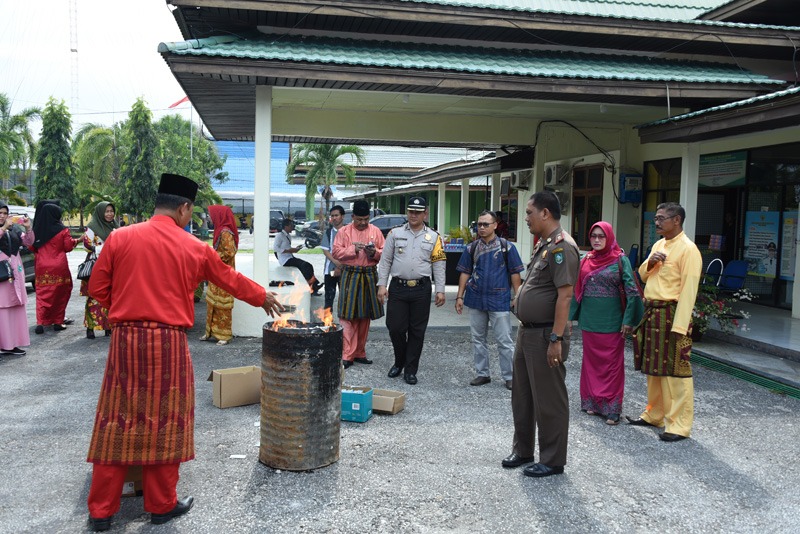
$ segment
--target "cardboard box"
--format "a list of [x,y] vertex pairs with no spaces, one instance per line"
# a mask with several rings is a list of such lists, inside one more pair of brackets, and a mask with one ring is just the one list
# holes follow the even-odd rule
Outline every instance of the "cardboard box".
[[123,487],[121,497],[131,497],[142,496],[143,493],[142,488],[142,466],[129,466]]
[[373,411],[377,413],[394,415],[403,410],[405,405],[406,394],[398,391],[378,389],[373,389]]
[[216,370],[212,371],[207,381],[213,381],[213,404],[219,408],[226,408],[260,403],[261,393],[261,369],[257,366],[242,367]]
[[366,422],[372,416],[373,402],[373,392],[372,388],[364,387],[342,386],[341,399],[341,420],[357,422]]

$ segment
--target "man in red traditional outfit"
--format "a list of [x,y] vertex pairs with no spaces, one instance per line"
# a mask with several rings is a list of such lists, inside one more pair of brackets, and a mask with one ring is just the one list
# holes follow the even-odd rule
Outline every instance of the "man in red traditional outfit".
[[282,309],[274,295],[223,263],[213,249],[182,229],[190,222],[198,185],[192,179],[164,173],[159,187],[154,216],[147,222],[121,228],[110,235],[93,270],[89,285],[90,295],[109,310],[112,338],[102,383],[88,459],[94,466],[88,501],[90,527],[95,531],[109,530],[112,517],[119,509],[121,494],[128,466],[143,466],[144,508],[151,513],[151,524],[162,524],[187,512],[193,504],[192,496],[178,500],[176,491],[180,463],[194,459],[194,375],[185,332],[194,324],[193,292],[201,280],[208,280],[249,304],[262,307],[271,315]]

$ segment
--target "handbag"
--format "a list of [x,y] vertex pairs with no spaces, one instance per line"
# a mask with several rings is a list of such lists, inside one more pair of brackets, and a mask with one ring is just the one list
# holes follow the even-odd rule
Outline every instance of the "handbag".
[[97,259],[97,255],[93,251],[88,253],[85,261],[78,266],[77,273],[77,278],[80,280],[89,280],[94,266]]
[[[14,280],[13,269],[8,259],[4,260],[0,260],[0,282],[9,281]],[[9,243],[9,252],[11,252],[11,238],[8,231],[6,231]]]

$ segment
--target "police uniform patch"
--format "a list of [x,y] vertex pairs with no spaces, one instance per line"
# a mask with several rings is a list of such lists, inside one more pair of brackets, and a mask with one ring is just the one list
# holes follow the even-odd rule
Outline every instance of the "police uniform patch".
[[560,264],[563,263],[564,258],[563,256],[563,252],[556,252],[558,253],[554,253],[554,257],[556,264]]

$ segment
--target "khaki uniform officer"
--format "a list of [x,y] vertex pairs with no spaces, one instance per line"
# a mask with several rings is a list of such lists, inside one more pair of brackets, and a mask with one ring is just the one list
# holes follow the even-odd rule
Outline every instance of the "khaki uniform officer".
[[[416,375],[430,313],[431,275],[435,282],[435,302],[437,307],[444,305],[446,257],[441,238],[437,232],[427,227],[424,221],[428,214],[426,199],[422,197],[411,197],[407,210],[408,223],[393,230],[388,234],[378,269],[378,299],[383,304],[387,297],[386,322],[394,349],[395,361],[388,374],[392,378],[397,377],[403,370],[405,382],[412,385],[417,383]],[[387,292],[387,282],[391,275],[391,284]]]
[[530,231],[539,238],[527,270],[527,277],[518,294],[515,307],[516,314],[520,321],[513,364],[512,407],[515,428],[512,454],[503,460],[503,467],[517,467],[534,461],[534,446],[537,427],[539,432],[539,462],[525,468],[524,475],[542,477],[563,473],[566,462],[569,419],[568,397],[565,382],[566,371],[563,363],[569,353],[569,334],[567,327],[569,308],[579,270],[579,254],[575,241],[560,227],[560,206],[557,198],[552,192],[542,191],[533,195],[527,204],[526,218]]

